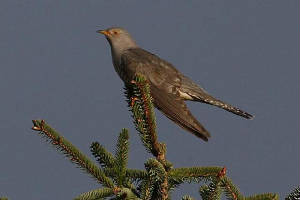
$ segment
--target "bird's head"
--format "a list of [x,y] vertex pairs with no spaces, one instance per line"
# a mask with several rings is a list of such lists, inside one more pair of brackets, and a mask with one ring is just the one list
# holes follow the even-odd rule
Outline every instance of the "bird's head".
[[134,48],[137,47],[137,46],[134,40],[130,35],[129,32],[122,28],[116,27],[112,27],[114,28],[110,28],[103,30],[99,30],[96,32],[105,35],[106,38],[110,44],[112,48],[113,48],[118,51],[121,51],[126,50],[130,48]]

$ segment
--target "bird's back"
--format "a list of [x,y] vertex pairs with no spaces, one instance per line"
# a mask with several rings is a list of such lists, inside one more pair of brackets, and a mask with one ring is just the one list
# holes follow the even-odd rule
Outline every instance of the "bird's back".
[[145,76],[150,82],[158,86],[163,84],[168,85],[178,85],[180,81],[177,76],[181,73],[171,64],[155,55],[147,51],[140,48],[135,48],[133,49],[129,49],[124,52],[121,57],[121,64],[123,68],[126,68],[128,79],[132,79],[135,74],[141,74]]

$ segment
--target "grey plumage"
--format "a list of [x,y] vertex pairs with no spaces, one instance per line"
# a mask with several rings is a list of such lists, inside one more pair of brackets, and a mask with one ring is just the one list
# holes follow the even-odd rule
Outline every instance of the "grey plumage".
[[170,119],[183,128],[206,141],[207,141],[210,136],[209,132],[201,125],[191,113],[184,102],[185,100],[198,101],[216,106],[243,117],[249,119],[253,118],[253,116],[239,109],[221,101],[213,97],[190,79],[178,71],[173,65],[153,54],[143,49],[139,48],[128,32],[121,28],[110,28],[106,30],[97,31],[105,35],[111,46],[111,50],[113,62],[116,71],[124,82],[130,82],[136,74],[140,74],[146,77],[150,83],[151,95],[153,98],[155,107],[161,111]]

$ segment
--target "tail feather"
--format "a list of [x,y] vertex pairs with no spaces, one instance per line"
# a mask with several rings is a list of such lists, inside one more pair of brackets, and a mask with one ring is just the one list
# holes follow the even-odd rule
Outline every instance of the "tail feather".
[[207,98],[201,98],[193,97],[197,99],[194,100],[200,101],[204,103],[205,103],[216,106],[230,112],[245,118],[248,119],[253,119],[254,117],[254,116],[242,110],[224,102],[213,97],[209,96],[205,97]]

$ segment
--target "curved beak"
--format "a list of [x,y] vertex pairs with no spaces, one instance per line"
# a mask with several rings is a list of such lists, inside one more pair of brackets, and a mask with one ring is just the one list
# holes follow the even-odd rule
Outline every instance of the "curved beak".
[[109,36],[110,35],[108,31],[104,30],[98,30],[95,32],[102,34],[106,36]]

